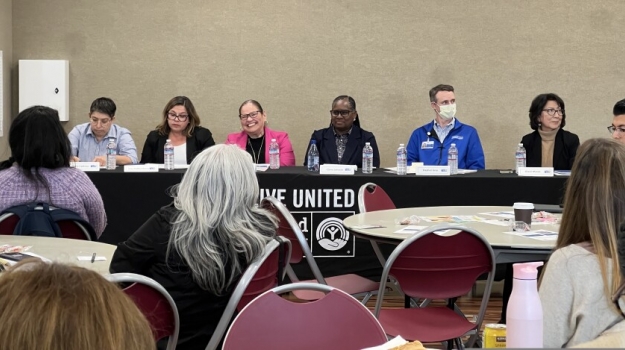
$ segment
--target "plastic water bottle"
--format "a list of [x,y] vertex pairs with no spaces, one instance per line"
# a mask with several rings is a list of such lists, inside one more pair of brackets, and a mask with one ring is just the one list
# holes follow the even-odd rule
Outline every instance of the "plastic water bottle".
[[165,144],[164,147],[164,169],[167,170],[173,170],[174,168],[174,147],[170,139],[167,139]]
[[400,144],[398,149],[397,152],[397,174],[400,175],[406,175],[407,173],[407,156],[406,149],[404,144]]
[[537,288],[537,267],[542,266],[544,262],[531,262],[529,263],[518,263],[513,265],[514,272],[513,287],[508,304],[506,321],[507,326],[506,345],[507,348],[543,348],[543,316],[542,307]]
[[117,154],[115,140],[111,138],[108,143],[107,145],[106,152],[106,169],[109,170],[115,170],[116,168],[116,152]]
[[369,174],[371,174],[373,170],[373,150],[369,142],[366,142],[364,148],[363,147],[362,164],[362,173]]
[[519,143],[517,149],[515,153],[516,169],[517,174],[518,172],[519,167],[526,167],[526,151],[522,143]]
[[307,163],[308,171],[318,172],[319,170],[319,154],[318,150],[316,146],[316,140],[311,140],[311,143],[309,151],[307,157]]
[[450,174],[454,175],[458,173],[458,150],[455,143],[452,143],[448,151],[448,164],[450,168]]
[[275,139],[271,139],[270,147],[269,151],[270,163],[270,168],[273,169],[279,169],[280,167],[280,151],[279,146]]

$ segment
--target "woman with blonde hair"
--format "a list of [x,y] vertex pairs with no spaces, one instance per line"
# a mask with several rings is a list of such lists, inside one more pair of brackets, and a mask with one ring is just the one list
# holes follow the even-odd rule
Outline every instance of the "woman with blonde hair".
[[620,224],[625,217],[625,146],[611,139],[589,139],[579,148],[566,189],[563,215],[555,250],[550,258],[541,281],[539,292],[543,308],[544,321],[543,339],[545,348],[571,347],[591,340],[623,319],[623,315],[611,300],[623,280],[620,273],[617,249],[617,236]]
[[0,349],[23,350],[78,350],[91,349],[114,350],[153,350],[156,346],[149,323],[131,299],[126,296],[118,286],[108,281],[97,272],[74,266],[30,260],[24,260],[0,276],[0,317],[2,324],[0,328]]
[[261,255],[268,241],[275,235],[278,220],[267,211],[257,206],[259,188],[251,156],[237,146],[220,144],[203,151],[194,159],[179,185],[173,191],[174,203],[160,209],[125,242],[119,244],[111,263],[111,272],[132,272],[147,276],[157,281],[170,293],[178,308],[180,320],[180,331],[177,349],[205,349],[232,293],[241,275],[252,261]]

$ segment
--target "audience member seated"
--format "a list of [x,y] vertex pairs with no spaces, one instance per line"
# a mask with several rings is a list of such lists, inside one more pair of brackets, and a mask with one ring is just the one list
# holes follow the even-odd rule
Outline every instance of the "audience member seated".
[[544,271],[539,289],[543,309],[544,325],[543,335],[545,348],[571,347],[594,339],[606,330],[623,320],[623,314],[614,305],[612,298],[622,281],[619,265],[617,249],[617,237],[619,226],[625,215],[625,145],[606,139],[589,139],[580,147],[566,188],[563,213],[555,250],[552,254]]
[[407,145],[407,161],[409,166],[414,162],[421,162],[425,165],[447,165],[448,151],[453,142],[458,150],[458,169],[485,169],[485,157],[477,130],[472,126],[461,123],[456,117],[456,104],[454,88],[450,85],[439,84],[429,91],[430,107],[435,111],[435,117],[433,121],[413,131]]
[[142,153],[141,163],[164,163],[164,146],[168,138],[174,146],[174,164],[179,165],[186,165],[191,163],[195,156],[208,147],[215,145],[211,132],[207,129],[200,126],[200,119],[190,99],[185,96],[178,96],[171,99],[164,108],[161,122],[155,129],[148,134]]
[[83,171],[70,167],[71,144],[60,123],[57,111],[48,107],[36,106],[24,110],[13,120],[9,132],[9,144],[11,151],[11,157],[0,164],[0,212],[14,206],[36,202],[44,202],[53,206],[74,211],[91,224],[98,236],[102,233],[106,225],[106,216],[101,196],[89,178]]
[[115,141],[117,150],[116,163],[119,165],[132,164],[137,163],[137,150],[133,139],[129,130],[114,123],[115,121],[116,105],[111,99],[104,97],[100,97],[92,102],[89,115],[90,122],[77,125],[71,131],[68,135],[72,146],[72,161],[95,162],[99,162],[101,166],[106,165],[106,150],[110,140]]
[[[574,346],[577,348],[625,348],[625,320],[621,321],[605,331],[594,340]],[[618,253],[621,276],[621,284],[612,298],[615,307],[621,314],[625,314],[625,279],[622,278],[625,276],[625,223],[622,223],[618,235]]]
[[269,163],[269,148],[272,139],[275,139],[279,146],[280,152],[280,166],[295,166],[295,158],[292,146],[287,133],[270,129],[267,125],[267,116],[260,103],[254,100],[247,100],[239,107],[239,117],[242,131],[238,133],[232,133],[227,136],[226,144],[235,144],[246,151],[252,156],[252,160],[257,164]]
[[37,349],[50,350],[81,350],[88,349],[111,350],[155,350],[155,344],[149,323],[131,299],[126,296],[115,284],[109,282],[96,272],[79,267],[31,260],[22,261],[0,276],[0,316],[2,323],[0,330],[0,349],[25,350]]
[[145,275],[157,281],[169,292],[176,303],[180,316],[181,330],[177,349],[204,349],[210,338],[242,273],[253,260],[261,255],[266,244],[275,234],[278,220],[267,211],[258,207],[259,189],[254,166],[250,155],[236,146],[220,144],[209,148],[198,155],[187,170],[180,184],[172,190],[174,201],[171,205],[161,208],[125,242],[119,244],[111,263],[110,272],[131,272]]
[[[330,112],[331,120],[331,125],[327,128],[314,131],[310,140],[315,140],[319,153],[319,158],[320,164],[343,164],[356,165],[362,168],[362,153],[366,142],[369,142],[373,150],[373,167],[380,167],[380,158],[375,136],[371,133],[361,128],[355,100],[351,96],[341,95],[334,99]],[[305,154],[304,166],[307,166],[307,156],[310,145],[309,144]]]
[[608,127],[608,129],[612,135],[613,138],[622,143],[625,143],[625,99],[619,101],[614,105],[613,110],[613,120],[612,125]]
[[529,110],[530,127],[535,131],[524,136],[521,142],[526,150],[526,165],[529,167],[552,167],[557,170],[571,170],[580,143],[578,136],[570,132],[563,130],[566,123],[566,115],[564,102],[558,95],[551,93],[538,95],[533,100]]

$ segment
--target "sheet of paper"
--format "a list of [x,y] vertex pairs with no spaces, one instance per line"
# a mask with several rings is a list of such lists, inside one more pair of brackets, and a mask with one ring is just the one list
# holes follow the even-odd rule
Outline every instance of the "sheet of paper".
[[544,241],[553,241],[557,240],[558,233],[553,231],[545,230],[534,230],[530,231],[523,231],[517,232],[513,231],[503,232],[507,234],[511,234],[528,238]]
[[512,211],[501,211],[499,212],[490,212],[480,213],[480,215],[485,215],[496,216],[504,218],[513,219],[514,217],[514,212]]
[[269,169],[270,164],[256,164],[255,168],[257,172],[259,171],[263,172]]
[[458,174],[466,174],[473,173],[477,172],[477,170],[471,169],[458,169]]
[[[174,164],[174,169],[187,169],[189,168],[189,164]],[[164,169],[164,164],[154,163],[146,163],[146,165],[157,165],[159,169]]]
[[421,231],[426,228],[428,227],[426,226],[422,226],[408,225],[410,226],[406,226],[401,229],[394,232],[394,233],[399,234],[413,234]]
[[473,222],[481,222],[485,220],[485,219],[478,216],[472,215],[450,215],[446,216],[422,216],[419,218],[427,222],[436,223],[452,223]]
[[380,225],[359,225],[355,226],[352,226],[353,229],[370,229],[381,228],[385,228],[384,226]]
[[[92,260],[92,256],[77,256],[77,260],[80,261],[90,261]],[[95,261],[106,261],[106,257],[104,256],[96,256],[94,260]]]

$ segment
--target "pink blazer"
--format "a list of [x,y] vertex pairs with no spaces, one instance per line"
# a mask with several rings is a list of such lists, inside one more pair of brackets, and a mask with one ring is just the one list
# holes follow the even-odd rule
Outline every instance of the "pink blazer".
[[[267,163],[269,160],[269,150],[271,139],[275,139],[280,147],[280,166],[295,166],[296,162],[292,146],[287,133],[273,130],[265,126],[265,159]],[[242,132],[229,134],[225,143],[228,144],[237,144],[241,149],[245,150],[247,142],[247,135],[243,130]]]

